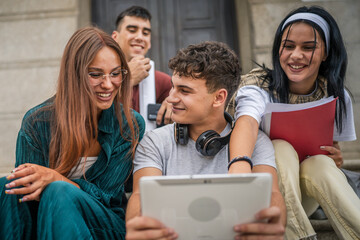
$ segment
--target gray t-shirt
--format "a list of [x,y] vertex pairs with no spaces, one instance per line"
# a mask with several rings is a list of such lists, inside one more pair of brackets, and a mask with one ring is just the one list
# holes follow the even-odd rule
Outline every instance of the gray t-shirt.
[[[146,133],[137,148],[134,161],[134,172],[142,168],[151,167],[161,170],[163,175],[180,175],[203,174],[222,174],[228,172],[228,144],[222,149],[214,157],[204,156],[196,150],[195,143],[191,138],[186,146],[175,142],[174,135],[174,124],[169,124],[163,127],[155,129]],[[268,165],[276,168],[273,145],[268,137],[260,130],[252,157],[253,165]],[[223,136],[230,132],[231,127],[229,123],[220,135]]]

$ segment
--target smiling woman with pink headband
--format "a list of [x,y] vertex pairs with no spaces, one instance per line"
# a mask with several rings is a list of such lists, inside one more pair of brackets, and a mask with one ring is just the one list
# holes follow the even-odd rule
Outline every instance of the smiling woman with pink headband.
[[360,200],[348,183],[345,174],[340,170],[343,160],[338,141],[351,141],[356,139],[351,99],[348,92],[344,86],[347,63],[347,55],[340,31],[333,17],[324,9],[317,7],[301,7],[288,14],[279,25],[275,35],[272,52],[273,70],[264,66],[253,70],[248,74],[242,77],[242,82],[235,99],[235,119],[237,119],[230,141],[230,154],[231,158],[245,155],[250,157],[256,141],[257,132],[263,119],[266,103],[273,102],[295,104],[315,101],[330,96],[338,97],[335,118],[335,124],[333,146],[321,146],[329,154],[311,156],[300,163],[297,154],[292,145],[283,140],[273,140],[280,189],[284,197],[287,209],[287,225],[285,235],[287,239],[316,239],[316,234],[308,218],[317,208],[320,204],[334,229],[341,239],[358,239],[360,235]]

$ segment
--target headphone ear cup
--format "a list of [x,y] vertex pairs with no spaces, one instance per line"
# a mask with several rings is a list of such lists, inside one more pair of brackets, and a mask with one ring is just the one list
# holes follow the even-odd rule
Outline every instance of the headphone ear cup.
[[175,141],[181,145],[186,145],[188,142],[188,130],[187,125],[183,124],[181,124],[175,123],[174,128],[174,133]]
[[220,151],[222,143],[218,140],[220,136],[216,131],[212,130],[209,130],[204,132],[200,135],[196,141],[196,148],[198,152],[205,156],[214,156]]

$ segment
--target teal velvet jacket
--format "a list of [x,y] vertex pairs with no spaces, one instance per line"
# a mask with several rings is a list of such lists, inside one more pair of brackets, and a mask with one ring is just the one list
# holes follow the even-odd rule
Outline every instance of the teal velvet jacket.
[[[114,104],[112,107],[103,111],[100,117],[98,125],[98,140],[101,146],[101,150],[97,160],[85,174],[86,180],[82,177],[74,180],[80,187],[84,191],[94,198],[101,202],[105,207],[109,208],[123,217],[125,213],[121,207],[122,196],[124,192],[124,183],[131,172],[133,164],[131,155],[129,152],[131,146],[131,142],[124,139],[121,134],[118,120],[115,113]],[[45,108],[53,103],[53,99],[49,99],[43,103],[33,108],[26,113],[23,119],[21,128],[18,134],[16,149],[16,166],[26,163],[32,163],[44,166],[49,167],[49,146],[51,138],[50,121],[54,112]],[[142,138],[145,128],[145,124],[143,119],[139,113],[133,111],[139,127],[140,139]],[[130,132],[123,113],[123,130]]]

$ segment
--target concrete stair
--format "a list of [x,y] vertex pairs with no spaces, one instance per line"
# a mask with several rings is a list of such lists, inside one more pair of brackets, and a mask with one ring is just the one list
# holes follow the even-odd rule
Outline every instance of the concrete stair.
[[13,167],[1,166],[0,167],[0,177],[3,177],[9,175],[11,170],[13,170]]
[[317,234],[317,239],[320,240],[337,240],[339,239],[333,229],[328,220],[310,220],[311,223],[314,229]]
[[351,160],[344,160],[344,163],[342,167],[345,169],[347,169],[353,171],[360,172],[360,159],[353,159]]

